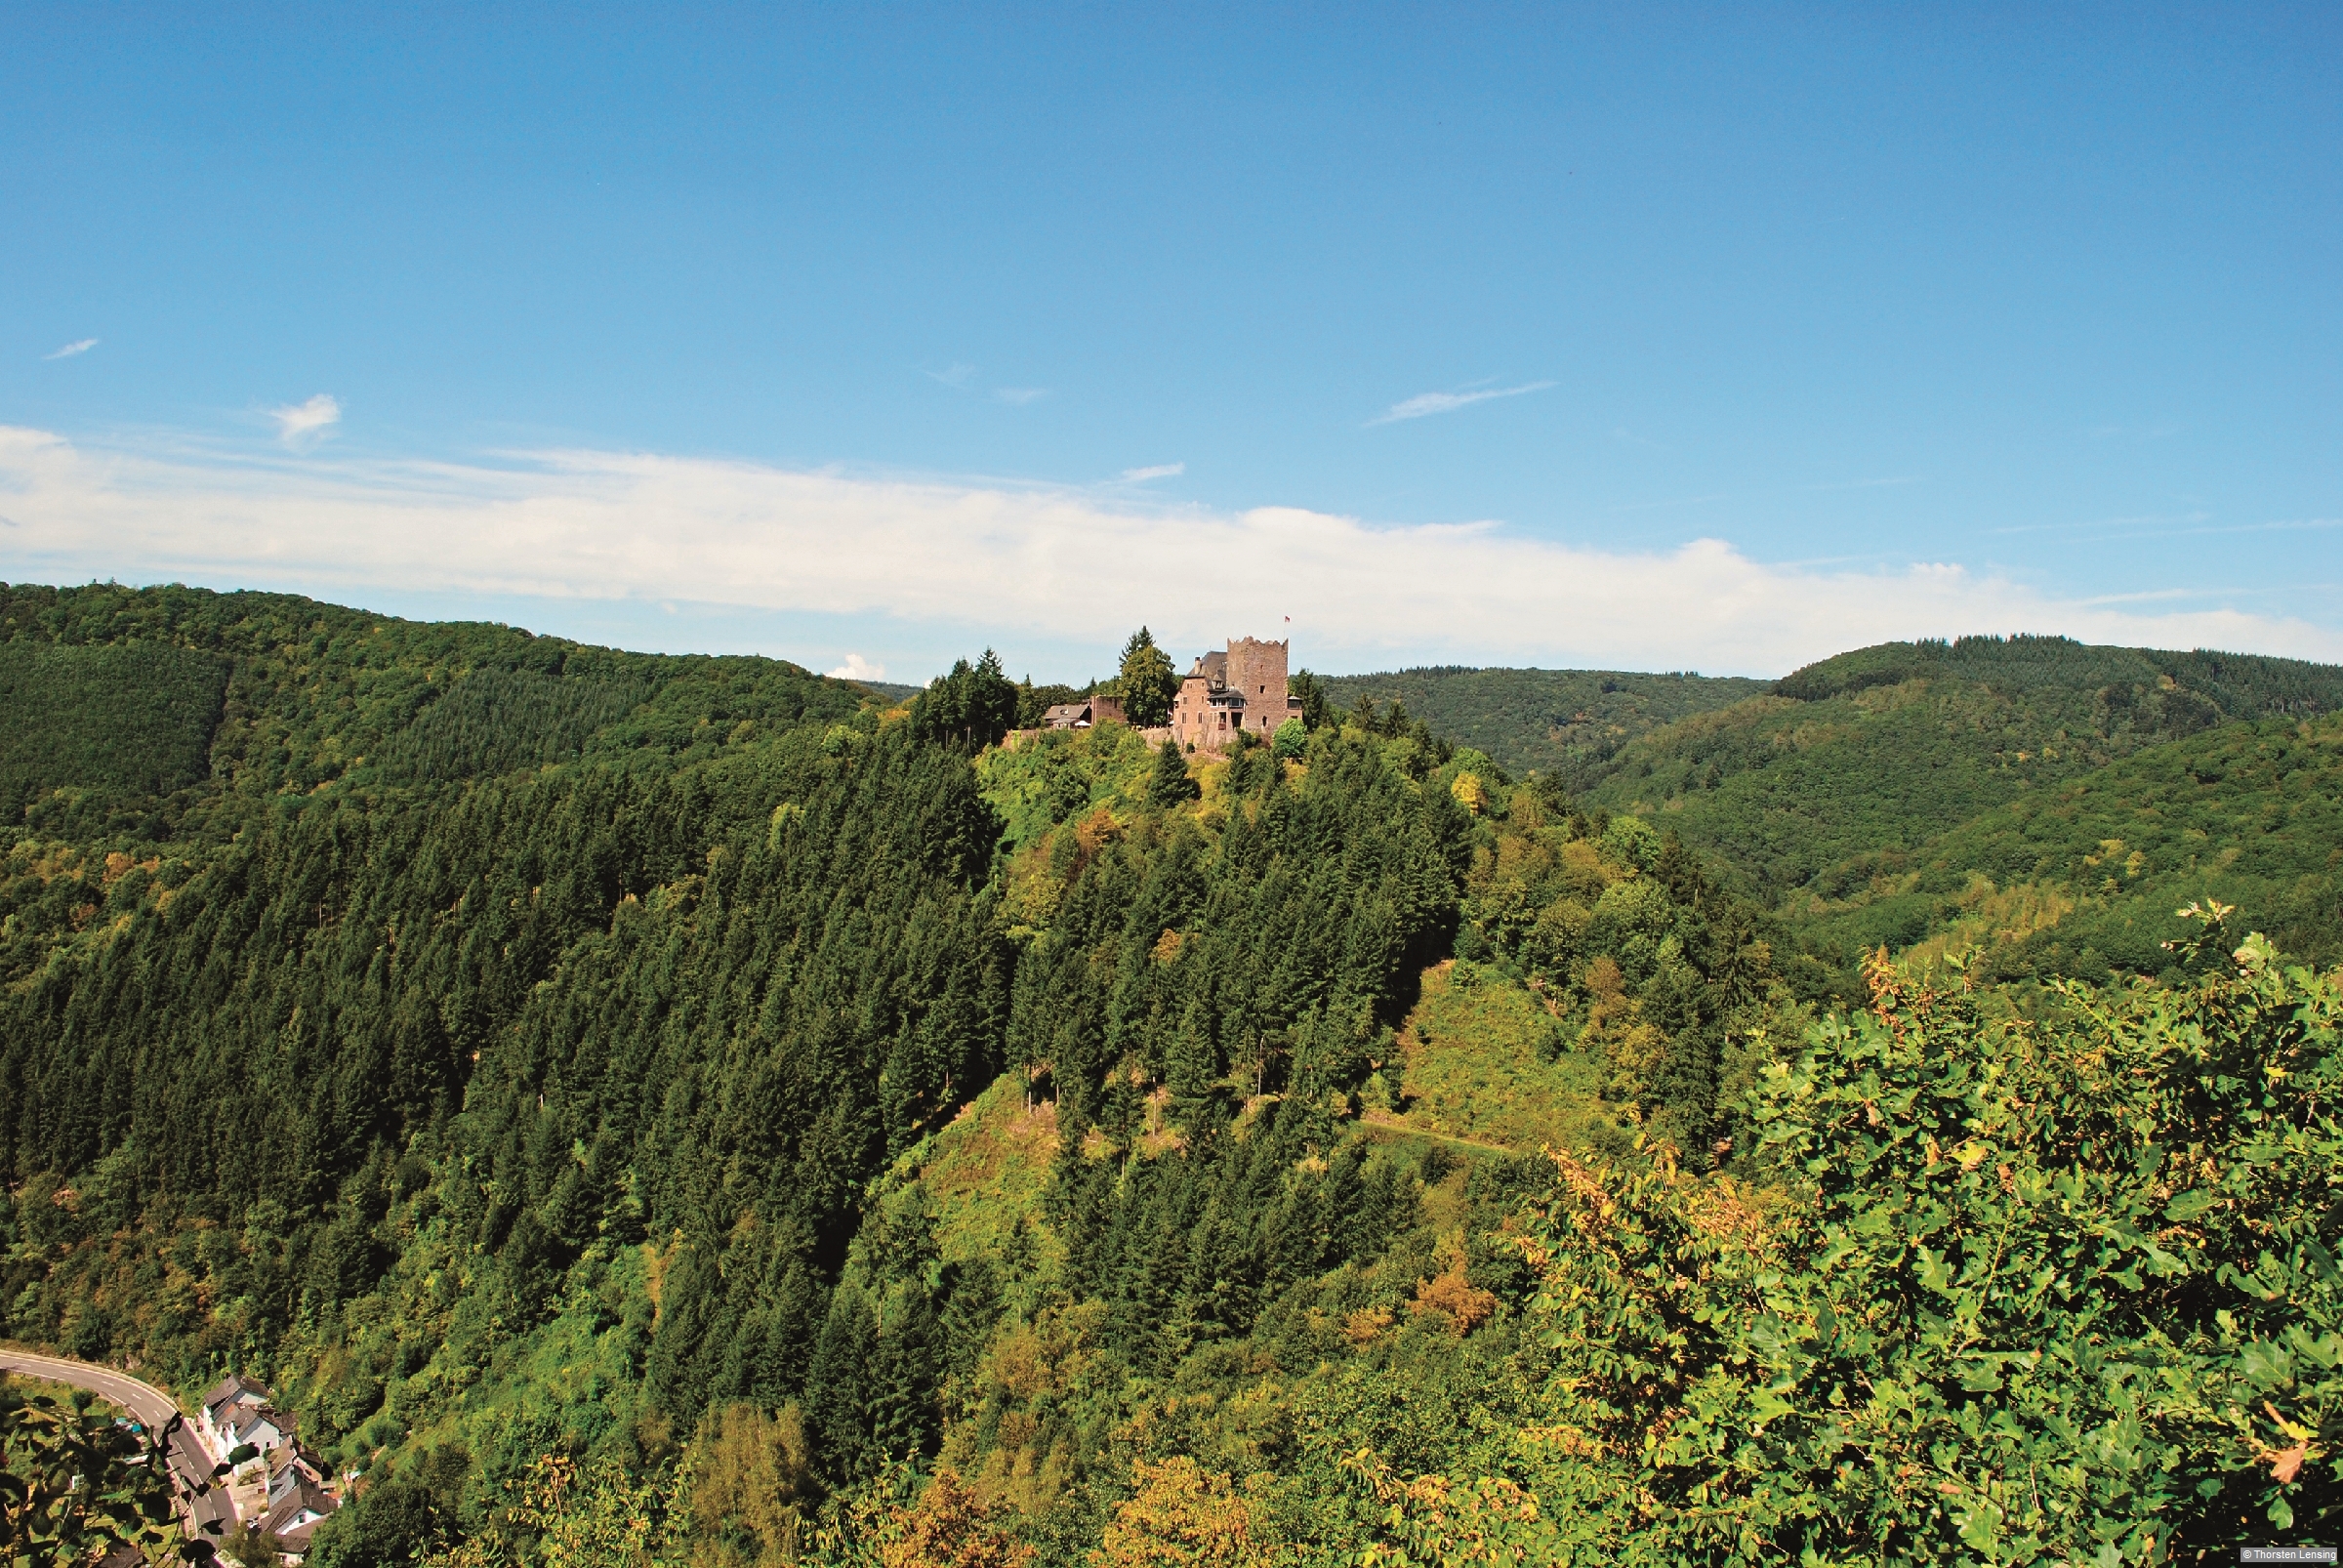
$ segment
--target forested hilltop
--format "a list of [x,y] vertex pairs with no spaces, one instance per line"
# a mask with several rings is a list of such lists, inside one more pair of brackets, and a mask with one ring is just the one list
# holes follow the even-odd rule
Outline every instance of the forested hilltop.
[[1394,705],[1458,743],[1474,746],[1514,773],[1552,776],[1570,788],[1581,788],[1594,780],[1629,741],[1691,716],[1726,707],[1766,692],[1768,682],[1748,679],[1624,672],[1456,667],[1428,667],[1377,674],[1320,678],[1333,700],[1354,709],[1362,699],[1386,709]]
[[[649,660],[492,628],[418,627],[292,599],[102,588],[10,591],[0,703],[45,727],[3,755],[21,791],[1,884],[1,1334],[200,1387],[230,1369],[269,1380],[353,1491],[311,1553],[318,1564],[2175,1561],[2332,1531],[2343,1481],[2343,1173],[2337,979],[2295,965],[2191,879],[2220,869],[2298,891],[2280,851],[2333,821],[2335,721],[2266,704],[2288,671],[2228,678],[2240,716],[2167,739],[2177,677],[2104,741],[2110,766],[1984,803],[1933,860],[1880,865],[1854,890],[1777,881],[1718,827],[1622,763],[1589,788],[1508,764],[1382,701],[1315,701],[1270,744],[1189,758],[1116,724],[1004,742],[1041,696],[979,658],[895,706],[774,661]],[[2199,904],[2150,963],[2106,963],[2120,906],[2094,884],[2063,914],[2102,956],[1939,931],[1858,961],[1836,928],[1911,898],[1983,910],[1955,864],[2038,883],[2091,833],[2094,874]],[[1942,671],[1752,703],[1878,702]],[[2330,905],[2272,906],[2312,945],[2334,938]]]
[[769,658],[636,655],[482,623],[414,623],[283,595],[105,585],[68,590],[0,583],[0,821],[64,839],[226,840],[267,802],[335,784],[428,785],[504,773],[588,755],[678,762],[815,718],[846,718],[870,695]]
[[1996,977],[2162,973],[2180,904],[2208,894],[2250,910],[2289,951],[2325,963],[2343,957],[2343,815],[2339,817],[2335,715],[2343,714],[2343,668],[2258,656],[2092,646],[2058,638],[2015,637],[1885,644],[1838,655],[1770,683],[1583,672],[1437,669],[1328,680],[1343,698],[1392,702],[1513,768],[1558,779],[1591,805],[1636,814],[1713,857],[1720,875],[1774,913],[1798,942],[1844,971],[1878,945],[1912,954],[1980,947]]

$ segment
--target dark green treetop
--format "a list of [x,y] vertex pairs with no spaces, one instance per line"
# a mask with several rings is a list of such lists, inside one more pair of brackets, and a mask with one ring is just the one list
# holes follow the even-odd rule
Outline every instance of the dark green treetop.
[[1019,688],[1006,678],[998,654],[988,648],[973,666],[963,658],[913,701],[912,714],[915,734],[924,741],[956,744],[972,751],[997,743],[1018,718]]
[[1129,722],[1143,728],[1167,722],[1179,682],[1170,657],[1156,644],[1149,630],[1143,626],[1125,643],[1117,684]]
[[1167,738],[1159,748],[1155,768],[1149,782],[1149,803],[1166,809],[1182,803],[1199,799],[1200,786],[1189,774],[1186,763],[1175,741]]

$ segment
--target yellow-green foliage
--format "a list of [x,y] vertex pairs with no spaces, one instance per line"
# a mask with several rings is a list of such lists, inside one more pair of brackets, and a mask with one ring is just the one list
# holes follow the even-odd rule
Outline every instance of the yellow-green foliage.
[[905,1159],[917,1167],[927,1196],[941,1257],[949,1263],[995,1256],[1018,1223],[1038,1218],[1058,1145],[1055,1101],[1028,1104],[1026,1076],[1014,1070],[999,1078],[952,1122]]
[[1126,724],[1110,723],[1085,730],[1044,731],[1016,743],[990,749],[977,759],[977,776],[982,793],[1004,819],[1010,850],[1023,850],[1048,834],[1055,825],[1084,817],[1102,806],[1120,820],[1141,807],[1155,756],[1138,732]]
[[716,1568],[769,1568],[798,1560],[806,1508],[814,1492],[811,1447],[802,1410],[792,1404],[774,1416],[747,1403],[732,1403],[706,1416],[689,1457],[691,1513],[697,1529],[696,1560]]
[[1117,1384],[1119,1368],[1101,1358],[1099,1341],[1106,1314],[1100,1303],[1045,1307],[1031,1318],[1006,1322],[994,1335],[974,1374],[958,1391],[965,1418],[946,1429],[943,1463],[960,1467],[987,1502],[1005,1502],[1031,1515],[1051,1508],[1077,1474],[1076,1454],[1083,1445],[1072,1412],[1084,1396]]
[[1926,964],[1968,949],[2019,942],[2054,928],[2077,907],[2078,900],[2069,888],[2031,880],[2005,887],[1996,887],[1992,878],[1981,872],[1971,872],[1968,885],[1953,902],[1958,913],[1933,935],[1899,955],[1908,964]]
[[674,1568],[707,1559],[689,1535],[688,1476],[678,1471],[643,1480],[611,1459],[582,1465],[564,1454],[542,1455],[507,1486],[485,1528],[456,1548],[424,1558],[425,1568]]
[[1558,1050],[1561,1023],[1528,987],[1481,965],[1444,962],[1425,972],[1421,1000],[1397,1037],[1404,1062],[1403,1102],[1390,1124],[1535,1154],[1543,1146],[1578,1147],[1617,1136],[1616,1123],[1596,1093],[1600,1064]]
[[376,1338],[395,1329],[422,1330],[435,1346],[429,1360],[353,1434],[358,1447],[414,1457],[432,1450],[458,1451],[494,1464],[504,1475],[556,1433],[571,1448],[598,1447],[629,1428],[639,1412],[639,1340],[655,1323],[659,1262],[648,1247],[595,1246],[577,1271],[578,1286],[548,1321],[523,1334],[510,1300],[482,1275],[483,1259],[434,1229],[401,1259],[382,1294],[352,1304],[344,1324],[295,1336],[283,1346],[279,1386],[289,1400],[332,1410],[344,1398],[362,1410],[382,1393],[365,1375]]

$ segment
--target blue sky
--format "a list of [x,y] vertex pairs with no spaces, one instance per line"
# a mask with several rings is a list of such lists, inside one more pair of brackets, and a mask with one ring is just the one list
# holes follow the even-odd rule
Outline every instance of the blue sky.
[[2343,21],[2335,8],[592,8],[59,7],[0,5],[0,577],[275,586],[406,613],[481,615],[634,646],[746,648],[913,679],[985,641],[1044,677],[1099,670],[1136,619],[1185,645],[1293,625],[1297,658],[1339,670],[1427,660],[1767,672],[1879,637],[2023,630],[2343,657]]

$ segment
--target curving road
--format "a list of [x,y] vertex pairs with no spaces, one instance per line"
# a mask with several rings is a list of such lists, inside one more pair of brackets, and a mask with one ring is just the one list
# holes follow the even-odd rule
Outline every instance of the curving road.
[[[215,1461],[167,1393],[115,1370],[98,1365],[0,1347],[0,1372],[15,1372],[88,1389],[127,1412],[152,1430],[166,1432],[172,1470],[182,1489],[209,1480]],[[226,1487],[219,1487],[191,1501],[193,1528],[216,1543],[237,1522]]]

